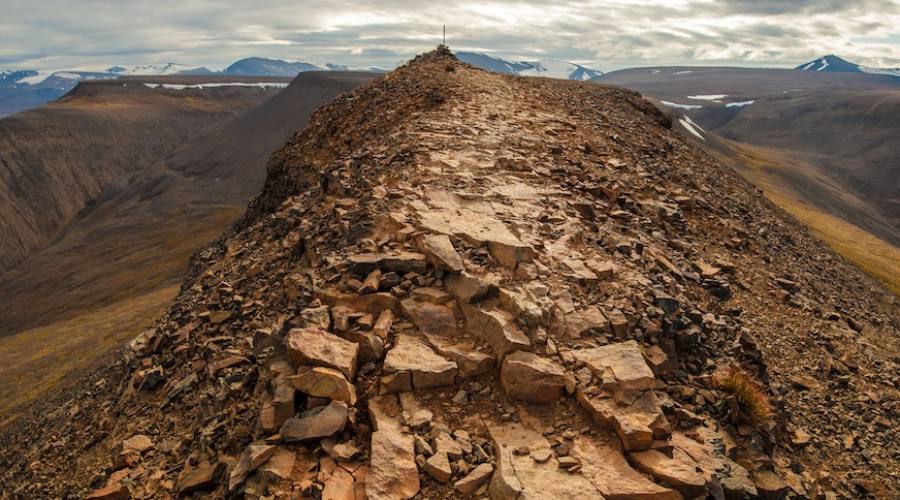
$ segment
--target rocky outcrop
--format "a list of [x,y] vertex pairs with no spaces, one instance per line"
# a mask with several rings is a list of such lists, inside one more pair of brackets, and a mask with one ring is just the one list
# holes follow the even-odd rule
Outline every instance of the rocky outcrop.
[[[198,270],[164,320],[134,343],[118,376],[96,386],[115,393],[115,403],[86,398],[87,411],[105,417],[111,444],[146,432],[127,422],[152,422],[154,451],[135,457],[127,477],[148,478],[148,485],[126,481],[137,497],[178,494],[170,469],[191,478],[176,484],[247,497],[490,498],[682,498],[786,491],[776,479],[798,494],[823,483],[819,477],[789,464],[813,459],[784,448],[772,455],[777,428],[741,419],[741,401],[718,382],[716,368],[738,364],[765,382],[770,364],[747,324],[766,320],[755,302],[777,309],[774,296],[751,293],[763,278],[749,271],[717,276],[734,284],[731,298],[712,294],[688,263],[702,259],[727,270],[717,253],[765,267],[755,229],[779,231],[775,225],[749,226],[758,209],[737,218],[741,205],[706,190],[727,173],[707,174],[714,167],[661,127],[654,109],[637,96],[612,89],[507,78],[470,69],[438,51],[325,108],[314,123],[271,161],[267,186],[233,234],[193,261]],[[831,368],[850,377],[852,361]],[[726,184],[730,197],[744,195]]]

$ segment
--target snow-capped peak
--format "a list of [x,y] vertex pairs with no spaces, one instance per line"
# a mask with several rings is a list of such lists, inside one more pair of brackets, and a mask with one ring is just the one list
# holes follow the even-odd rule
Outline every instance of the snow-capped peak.
[[510,61],[483,53],[467,52],[456,52],[457,58],[464,62],[490,71],[527,76],[536,76],[583,81],[602,75],[601,71],[592,69],[573,63],[561,60],[549,59],[534,61]]
[[202,71],[207,69],[202,67],[173,63],[166,63],[162,64],[153,64],[125,66],[114,66],[107,69],[105,72],[122,76],[129,75],[172,75],[180,73]]

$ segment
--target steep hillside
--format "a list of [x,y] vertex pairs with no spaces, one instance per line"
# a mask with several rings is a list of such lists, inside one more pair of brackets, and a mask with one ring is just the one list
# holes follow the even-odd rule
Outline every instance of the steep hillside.
[[837,256],[739,178],[669,130],[670,120],[636,93],[581,83],[513,77],[476,70],[438,49],[322,108],[270,161],[265,185],[239,225],[192,259],[191,273],[166,315],[130,343],[121,356],[4,428],[0,437],[0,483],[11,496],[165,497],[326,498],[580,498],[785,497],[791,490],[808,496],[878,494],[897,490],[896,372],[900,321],[896,300]]
[[151,89],[136,81],[129,86],[123,81],[100,81],[81,84],[67,96],[47,106],[0,120],[0,213],[4,222],[0,228],[0,276],[50,240],[107,187],[147,167],[208,126],[234,116],[266,99],[277,89],[257,87],[220,87],[192,90]]
[[185,273],[188,258],[240,216],[250,198],[259,191],[264,179],[266,159],[306,122],[317,107],[375,77],[369,73],[338,73],[307,73],[295,79],[289,87],[242,115],[193,136],[164,159],[108,187],[75,218],[56,239],[0,279],[0,375],[0,418],[15,412],[16,407],[42,395],[45,390],[66,377],[70,371],[90,365],[109,348],[138,333],[151,318],[159,315]]
[[681,68],[622,71],[605,75],[597,81],[621,85],[651,96],[668,112],[688,123],[685,133],[762,189],[770,198],[805,223],[834,248],[885,283],[896,293],[900,293],[900,218],[898,210],[900,165],[900,142],[895,140],[900,116],[900,80],[885,76],[836,72],[807,72],[761,69],[693,68],[689,74]]

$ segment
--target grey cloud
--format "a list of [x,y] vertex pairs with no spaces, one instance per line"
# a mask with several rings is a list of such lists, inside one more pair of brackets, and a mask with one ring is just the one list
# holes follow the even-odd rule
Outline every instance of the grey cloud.
[[53,68],[137,64],[170,61],[221,68],[240,57],[261,56],[345,64],[393,66],[439,42],[441,24],[448,24],[448,41],[453,48],[483,50],[507,57],[568,59],[605,69],[640,64],[762,64],[791,65],[830,51],[854,60],[900,58],[900,48],[889,42],[900,34],[899,1],[879,0],[844,1],[840,0],[722,0],[715,2],[696,0],[674,5],[650,5],[643,1],[565,0],[496,0],[492,2],[450,1],[425,5],[407,0],[307,0],[293,1],[258,0],[251,5],[235,0],[200,0],[184,1],[132,0],[128,3],[86,0],[74,6],[65,0],[5,0],[0,26],[0,62],[3,66]]

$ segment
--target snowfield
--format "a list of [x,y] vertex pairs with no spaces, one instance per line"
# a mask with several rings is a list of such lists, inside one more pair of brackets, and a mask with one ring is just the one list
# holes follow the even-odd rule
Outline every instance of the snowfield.
[[679,119],[679,123],[687,130],[692,134],[701,139],[705,141],[705,139],[701,133],[706,131],[697,124],[689,117],[685,115],[683,118]]
[[236,86],[241,87],[280,88],[285,88],[290,84],[286,82],[260,82],[256,83],[240,82],[232,82],[224,83],[216,82],[214,83],[190,84],[165,84],[143,83],[144,86],[153,89],[161,87],[164,89],[173,90],[198,89],[224,87],[232,87]]
[[669,101],[661,100],[660,102],[664,105],[670,107],[688,110],[699,109],[703,107],[702,105],[696,105],[684,104],[674,103]]
[[754,100],[749,100],[745,101],[739,101],[726,103],[725,106],[728,108],[743,107],[748,106],[754,103],[756,101]]

